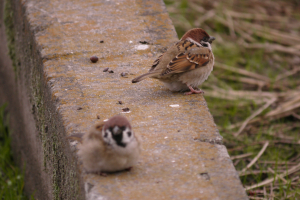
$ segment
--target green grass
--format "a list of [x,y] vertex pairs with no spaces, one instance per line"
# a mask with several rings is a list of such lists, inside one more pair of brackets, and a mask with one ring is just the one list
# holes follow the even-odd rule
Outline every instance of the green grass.
[[[258,122],[247,126],[238,137],[232,135],[240,128],[229,129],[230,125],[236,124],[243,121],[264,104],[258,104],[251,100],[240,99],[232,100],[228,100],[209,96],[207,91],[214,91],[215,87],[227,90],[230,88],[235,91],[259,91],[258,86],[244,83],[240,81],[230,79],[229,77],[241,78],[246,76],[236,73],[215,67],[212,74],[209,78],[201,87],[206,91],[205,96],[209,108],[219,129],[230,156],[234,156],[249,153],[253,155],[242,159],[232,160],[238,172],[244,169],[259,152],[266,141],[270,141],[268,147],[258,160],[247,172],[256,171],[258,173],[240,176],[242,182],[245,187],[256,184],[282,173],[300,162],[300,145],[295,143],[300,140],[300,121],[292,116],[281,117],[276,120],[265,118]],[[295,58],[291,55],[275,51],[267,51],[264,49],[247,49],[240,45],[239,40],[243,37],[236,31],[236,38],[231,38],[229,28],[217,20],[216,16],[226,20],[226,11],[230,10],[243,13],[252,12],[251,7],[256,6],[253,2],[235,0],[227,2],[215,0],[210,2],[202,0],[184,0],[180,1],[170,0],[165,0],[168,11],[178,34],[179,38],[188,30],[193,28],[198,19],[209,11],[214,10],[214,16],[204,21],[200,27],[204,29],[211,35],[217,38],[212,45],[214,55],[217,62],[268,77],[271,81],[268,85],[261,88],[262,91],[273,92],[298,91],[300,87],[299,72],[274,84],[276,77],[292,69],[293,65],[289,63],[289,60]],[[266,195],[254,193],[263,190],[263,187],[258,188],[248,191],[250,197],[270,198],[269,194],[273,193],[274,199],[300,199],[300,173],[299,171],[289,176],[285,176],[286,184],[281,180],[274,181],[272,185],[266,185]],[[265,26],[284,31],[288,30],[286,34],[289,34],[289,23],[276,24],[276,23],[261,22],[244,18],[244,21]],[[290,8],[289,15],[290,21],[296,21],[299,16],[294,1],[284,1],[286,6]],[[276,43],[252,33],[255,43]],[[268,112],[274,110],[282,101],[280,99],[262,112],[259,116],[263,116]],[[274,8],[272,4],[267,4],[261,3],[259,9],[274,12]],[[282,5],[283,1],[278,0],[273,3]],[[272,173],[267,169],[271,167],[277,174]],[[295,113],[300,113],[300,109],[295,109]],[[273,15],[285,15],[280,12]],[[270,165],[269,161],[275,162]],[[243,19],[236,20],[237,23]],[[253,12],[257,12],[254,7]],[[295,29],[295,32],[300,31]]]
[[30,198],[25,196],[23,192],[24,186],[24,179],[23,170],[19,169],[15,164],[12,155],[10,143],[11,143],[10,131],[8,126],[7,115],[5,115],[5,109],[6,105],[5,104],[0,107],[0,199],[7,200],[25,200]]

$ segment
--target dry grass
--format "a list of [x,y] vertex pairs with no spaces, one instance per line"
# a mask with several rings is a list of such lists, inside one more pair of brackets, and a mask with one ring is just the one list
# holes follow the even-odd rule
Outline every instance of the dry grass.
[[300,199],[300,139],[299,135],[300,127],[300,1],[271,0],[261,1],[256,0],[244,1],[232,0],[228,2],[214,0],[214,1],[195,0],[175,1],[166,0],[167,8],[175,26],[179,37],[188,30],[195,27],[200,27],[216,38],[213,44],[213,50],[216,60],[215,68],[208,81],[203,84],[206,100],[219,128],[236,169],[240,172],[241,179],[251,199]]

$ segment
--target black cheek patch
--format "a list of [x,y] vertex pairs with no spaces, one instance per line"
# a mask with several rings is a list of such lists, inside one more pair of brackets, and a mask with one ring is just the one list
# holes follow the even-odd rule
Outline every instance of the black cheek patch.
[[127,132],[128,137],[131,137],[132,133],[130,130],[129,132]]

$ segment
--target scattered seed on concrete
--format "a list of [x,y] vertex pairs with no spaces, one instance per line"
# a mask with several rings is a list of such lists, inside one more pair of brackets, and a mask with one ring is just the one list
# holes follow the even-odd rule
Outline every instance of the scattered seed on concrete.
[[110,73],[114,73],[114,71],[112,70],[107,71]]
[[91,57],[90,58],[91,62],[96,63],[98,61],[98,57],[97,56],[93,56]]
[[100,117],[101,116],[97,115],[97,119],[100,119]]
[[168,105],[171,107],[179,107],[179,104],[175,104],[173,105]]
[[83,108],[82,107],[78,107],[77,110],[82,110]]
[[103,69],[103,72],[107,72],[109,69],[109,67],[107,67]]
[[139,41],[139,43],[144,44],[149,44],[149,42],[145,41]]
[[199,174],[203,179],[207,180],[210,180],[210,177],[208,173],[201,173]]
[[104,43],[104,40],[100,40],[100,43]]
[[127,72],[123,72],[119,75],[121,75],[121,77],[128,78],[127,75],[129,74]]
[[127,108],[123,108],[122,111],[125,112],[129,112],[130,110],[128,107]]

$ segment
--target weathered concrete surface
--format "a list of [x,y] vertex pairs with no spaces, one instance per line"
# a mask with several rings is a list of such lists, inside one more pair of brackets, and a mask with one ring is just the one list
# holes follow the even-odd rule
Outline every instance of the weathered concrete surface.
[[[69,143],[65,138],[66,133],[62,117],[56,106],[59,102],[52,98],[52,93],[45,78],[40,46],[36,39],[36,33],[32,28],[37,27],[32,25],[27,16],[28,9],[25,2],[5,0],[7,1],[0,1],[0,86],[0,103],[8,102],[10,121],[10,128],[12,132],[12,144],[15,158],[17,162],[25,168],[25,189],[28,195],[34,194],[35,199],[84,199],[84,193],[76,161],[69,147]],[[11,61],[8,56],[8,51],[14,59]]]
[[[73,154],[65,136],[77,132],[86,132],[97,120],[97,114],[103,120],[121,112],[127,106],[131,112],[123,114],[132,122],[135,132],[141,136],[143,141],[143,152],[139,163],[132,171],[115,174],[105,177],[89,174],[82,174],[87,198],[92,199],[162,199],[248,199],[246,195],[220,136],[202,95],[185,96],[181,93],[173,93],[164,88],[158,81],[149,79],[137,84],[132,84],[130,79],[147,71],[150,65],[163,50],[178,39],[161,0],[124,0],[116,1],[112,0],[100,1],[95,0],[79,1],[35,0],[20,1],[14,0],[12,4],[15,28],[14,34],[16,41],[16,82],[12,81],[13,71],[9,63],[1,60],[1,79],[10,74],[9,81],[16,92],[10,96],[6,86],[1,88],[1,101],[13,99],[19,107],[20,111],[12,111],[12,118],[19,117],[23,124],[15,128],[15,154],[20,156],[23,161],[27,162],[27,178],[32,181],[26,186],[29,192],[34,188],[39,199],[81,199],[83,194]],[[88,58],[94,54],[100,58],[97,63],[91,63]],[[112,69],[115,73],[103,73],[105,67]],[[129,73],[128,78],[120,77],[121,72]],[[38,172],[35,179],[28,176],[34,172]],[[149,45],[143,45],[139,41],[147,41]],[[176,103],[180,107],[170,107]],[[21,130],[24,136],[20,141]],[[48,193],[47,198],[42,194]],[[105,43],[98,43],[101,39]],[[3,34],[3,25],[0,32]],[[122,105],[116,103],[122,101]],[[12,124],[18,123],[13,120]]]

